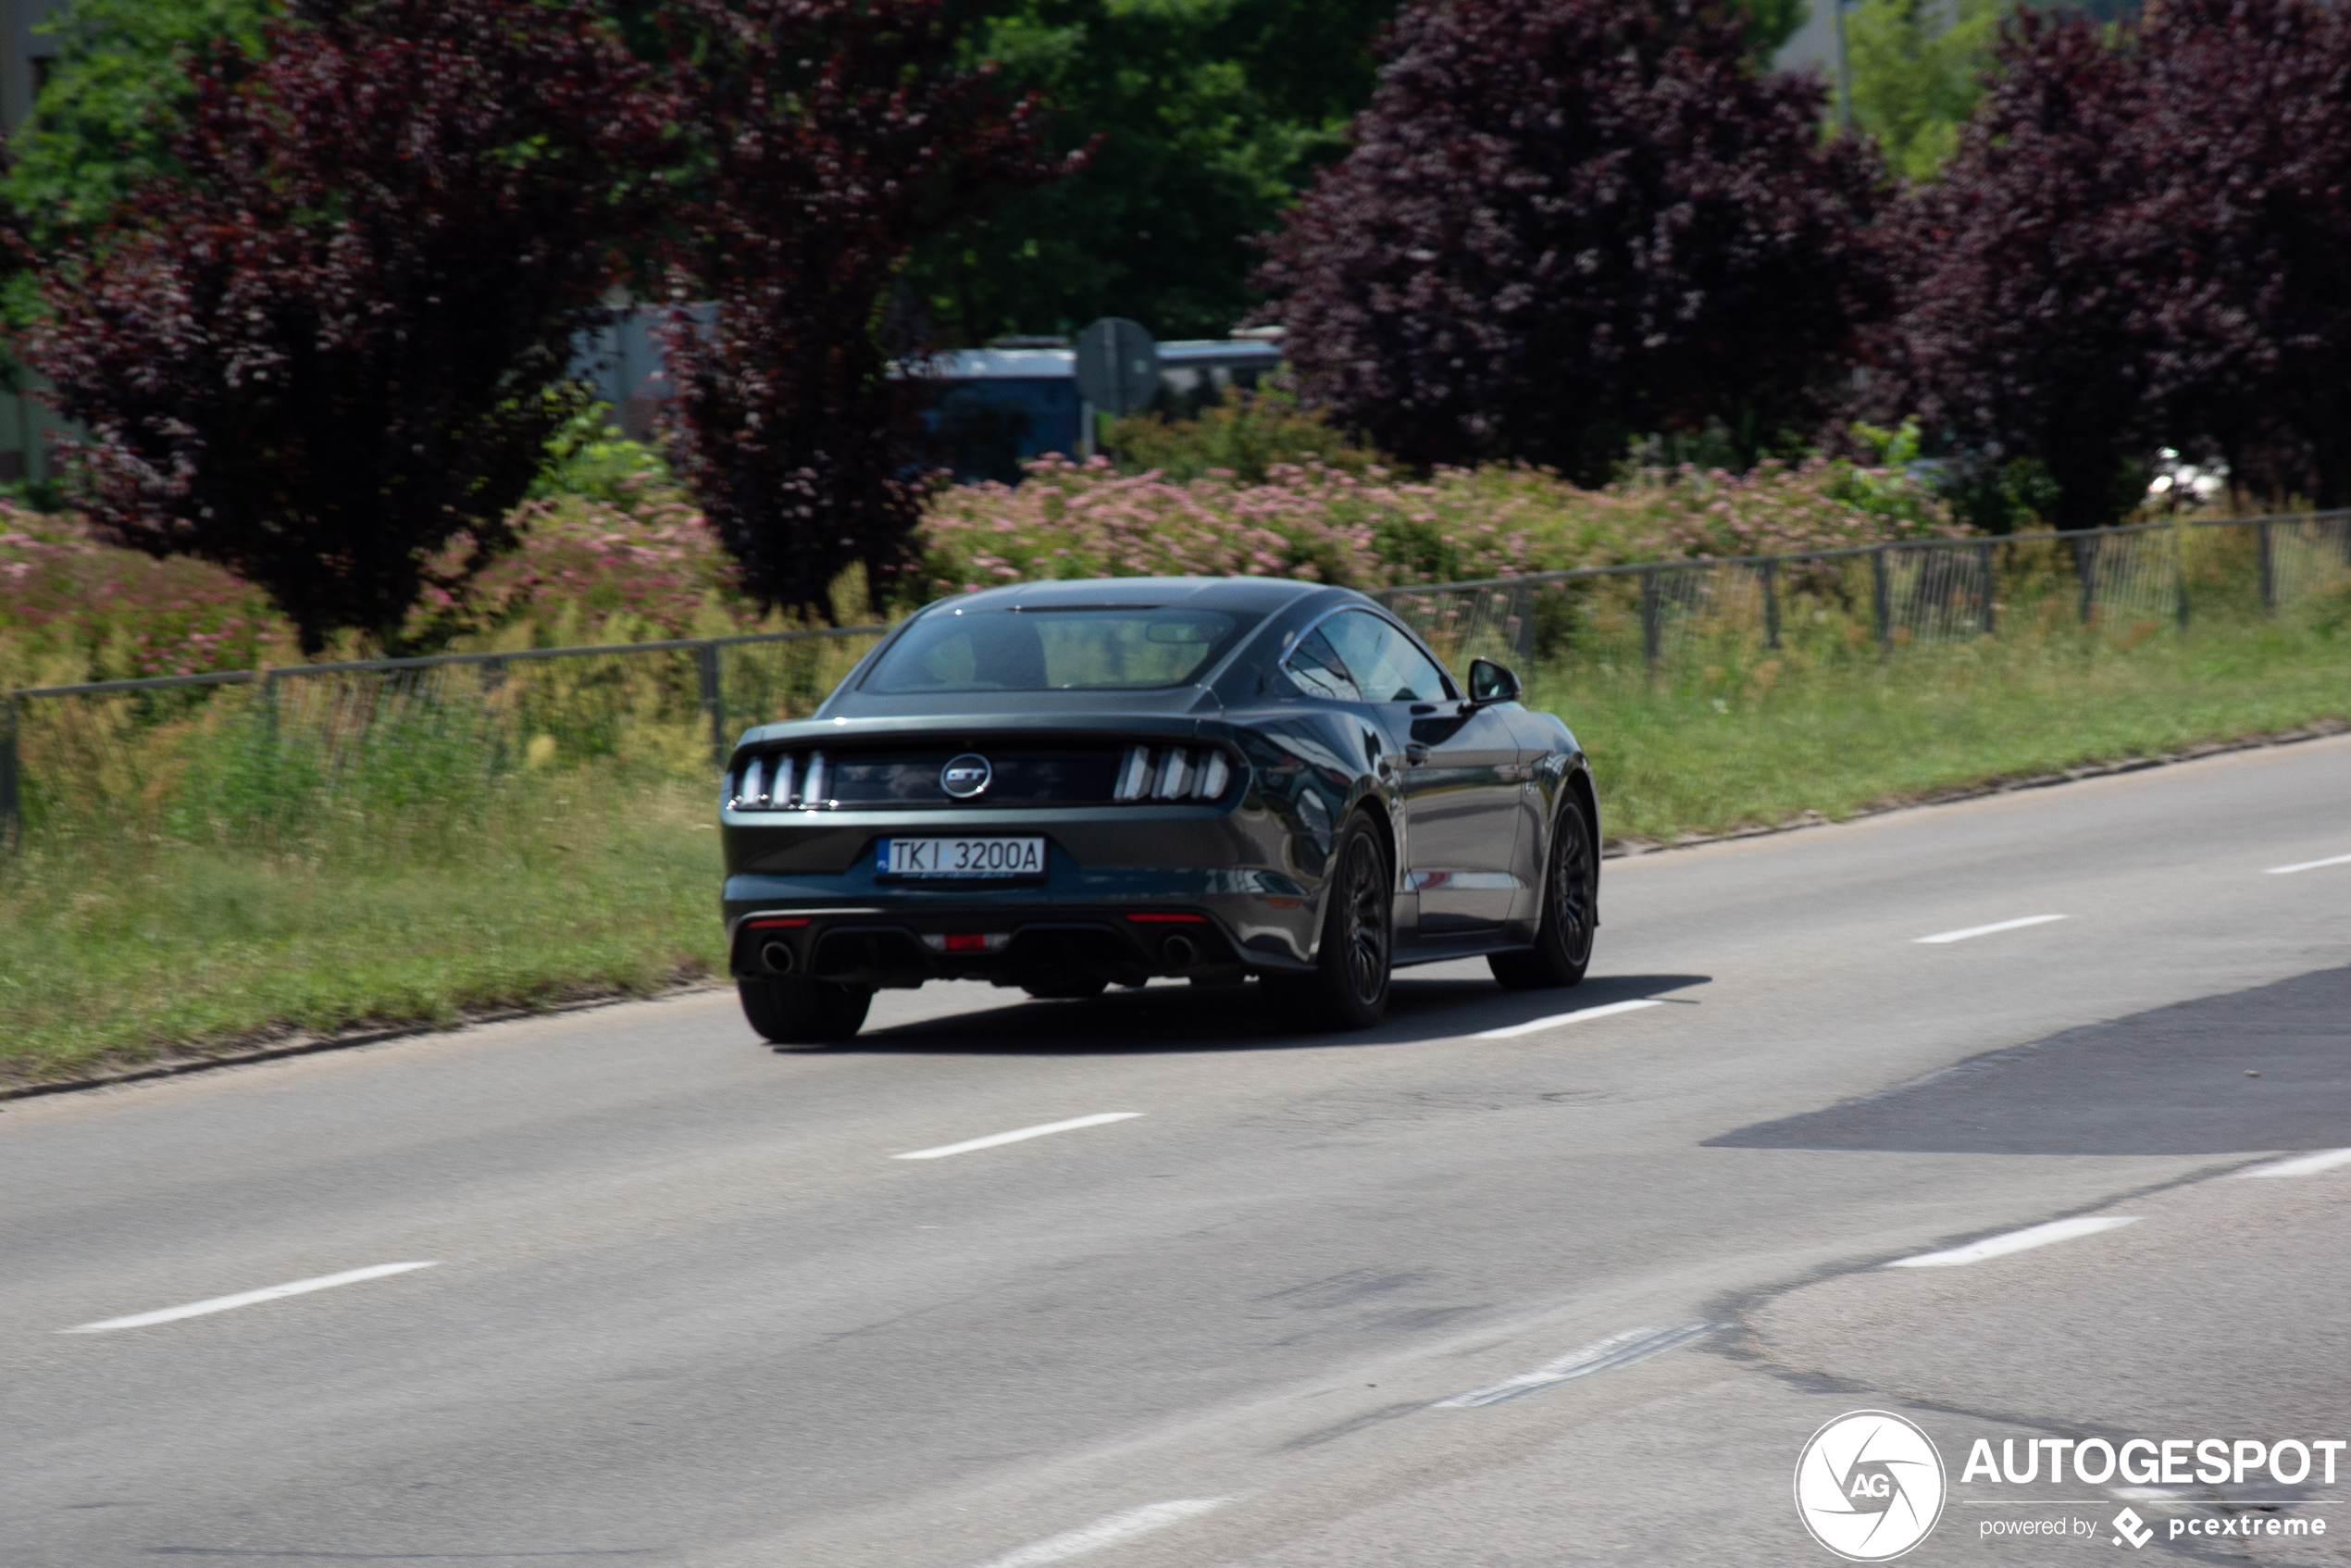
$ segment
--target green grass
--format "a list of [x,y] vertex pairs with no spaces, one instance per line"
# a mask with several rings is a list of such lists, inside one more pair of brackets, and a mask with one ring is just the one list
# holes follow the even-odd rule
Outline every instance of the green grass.
[[[682,764],[519,757],[488,777],[467,730],[376,728],[398,745],[363,745],[337,785],[294,765],[298,742],[225,713],[219,724],[178,733],[181,763],[117,787],[105,812],[70,819],[55,804],[0,867],[0,1079],[67,1078],[180,1050],[222,1050],[293,1029],[328,1031],[369,1022],[449,1021],[467,1010],[649,990],[724,966],[716,903],[719,867],[706,782]],[[1833,817],[1956,787],[2351,717],[2351,641],[2337,617],[2177,634],[2145,624],[2121,636],[2025,631],[1992,641],[1862,653],[1696,655],[1672,677],[1561,664],[1538,674],[1529,698],[1566,717],[1595,760],[1611,834],[1653,840],[1787,821],[1810,810]]]
[[541,776],[401,833],[358,819],[323,827],[295,848],[268,852],[235,844],[193,844],[146,832],[108,839],[81,832],[27,843],[0,880],[0,1078],[51,1079],[137,1062],[171,1048],[228,1049],[292,1030],[327,1032],[372,1022],[453,1021],[468,1009],[541,1005],[583,995],[644,993],[723,966],[717,849],[706,787],[620,782],[578,772],[551,782]]
[[1809,664],[1799,656],[1730,658],[1653,682],[1636,673],[1550,669],[1534,681],[1531,702],[1562,716],[1592,757],[1609,836],[1667,841],[1680,835],[1783,824],[1809,811],[1835,818],[1958,787],[2176,751],[2193,744],[2293,729],[2320,719],[2351,720],[2351,637],[2320,623],[2205,628],[2183,635],[2142,626],[2135,636],[2063,635],[1981,641]]

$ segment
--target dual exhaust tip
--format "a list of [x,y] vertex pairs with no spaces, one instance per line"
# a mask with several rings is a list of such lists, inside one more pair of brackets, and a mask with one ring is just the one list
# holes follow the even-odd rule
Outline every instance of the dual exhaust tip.
[[[1188,936],[1176,934],[1168,937],[1161,943],[1160,952],[1163,962],[1172,968],[1178,970],[1189,969],[1200,961],[1201,954],[1198,944]],[[771,974],[787,975],[795,971],[796,956],[790,945],[781,940],[770,940],[760,948],[761,962]]]

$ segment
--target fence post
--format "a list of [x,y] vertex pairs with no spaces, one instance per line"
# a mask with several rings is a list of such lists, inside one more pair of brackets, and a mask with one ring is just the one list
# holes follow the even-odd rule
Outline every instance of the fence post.
[[1885,557],[1888,546],[1882,544],[1872,550],[1870,559],[1872,580],[1872,603],[1876,639],[1881,650],[1891,649],[1892,612],[1889,573]]
[[1982,633],[1987,637],[1996,632],[1996,543],[1987,541],[1975,547],[1978,558],[1981,592],[1980,623]]
[[2170,530],[2171,537],[2171,558],[2174,575],[2175,621],[2177,629],[2183,632],[2188,629],[2191,619],[2191,600],[2184,552],[2186,535],[2176,516]]
[[264,668],[260,673],[260,695],[264,738],[273,756],[279,737],[279,720],[276,674],[274,666]]
[[1650,565],[1640,571],[1640,607],[1646,666],[1653,672],[1660,660],[1661,638],[1660,600],[1658,580],[1661,568]]
[[1511,612],[1515,621],[1512,641],[1513,654],[1524,665],[1531,665],[1536,652],[1536,640],[1534,620],[1535,585],[1528,583],[1516,586],[1512,589]]
[[730,750],[727,740],[718,645],[711,641],[703,641],[694,648],[700,702],[707,720],[714,767],[724,768]]
[[1765,645],[1767,650],[1777,651],[1781,643],[1780,608],[1777,587],[1777,560],[1767,556],[1762,564],[1762,583],[1765,620]]
[[2257,524],[2259,589],[2261,604],[2265,614],[2273,614],[2276,606],[2276,586],[2271,522],[2265,518]]
[[21,699],[12,688],[0,703],[0,852],[6,852],[15,844],[20,816],[19,776],[18,728]]

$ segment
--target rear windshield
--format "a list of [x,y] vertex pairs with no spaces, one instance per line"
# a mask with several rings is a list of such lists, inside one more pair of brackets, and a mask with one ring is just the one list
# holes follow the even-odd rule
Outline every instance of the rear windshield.
[[889,694],[966,691],[1138,690],[1182,685],[1212,666],[1259,617],[1187,608],[1136,607],[938,610],[923,616],[891,646],[865,683],[865,691]]

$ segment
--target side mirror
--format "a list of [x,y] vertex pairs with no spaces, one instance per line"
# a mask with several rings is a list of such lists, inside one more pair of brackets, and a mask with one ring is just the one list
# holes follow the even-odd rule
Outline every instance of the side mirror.
[[1478,658],[1472,661],[1468,673],[1469,698],[1473,707],[1517,700],[1523,691],[1518,678],[1508,667],[1488,659]]

